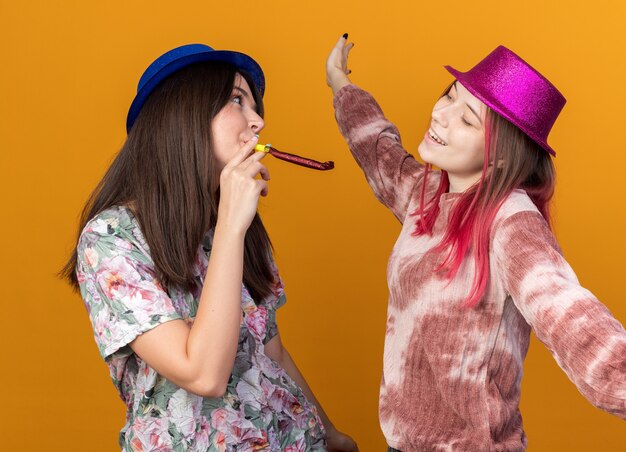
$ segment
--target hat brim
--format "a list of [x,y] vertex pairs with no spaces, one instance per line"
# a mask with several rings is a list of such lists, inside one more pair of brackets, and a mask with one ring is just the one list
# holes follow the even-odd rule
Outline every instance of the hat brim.
[[546,141],[532,132],[530,127],[520,121],[504,106],[496,99],[488,95],[483,93],[473,85],[472,80],[467,77],[465,73],[457,70],[448,65],[443,67],[454,76],[469,92],[480,100],[497,113],[499,114],[512,123],[525,134],[554,157],[556,157],[556,152],[550,147]]
[[176,72],[190,65],[201,62],[212,61],[223,61],[231,64],[240,70],[250,75],[262,97],[265,90],[265,80],[263,72],[259,64],[249,56],[239,52],[223,50],[208,50],[205,52],[197,52],[177,59],[164,66],[160,69],[147,81],[137,93],[129,109],[126,126],[129,133],[143,105],[149,96],[161,82]]

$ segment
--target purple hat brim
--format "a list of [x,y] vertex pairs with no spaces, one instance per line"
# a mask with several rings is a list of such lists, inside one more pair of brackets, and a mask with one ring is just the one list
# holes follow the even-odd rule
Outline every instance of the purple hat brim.
[[472,83],[471,79],[466,77],[466,73],[458,71],[450,66],[443,66],[449,72],[472,94],[486,105],[509,121],[540,146],[554,157],[556,157],[556,152],[550,147],[546,141],[536,135],[517,119],[496,99],[482,93]]
[[198,52],[190,54],[172,61],[158,70],[151,78],[144,83],[142,87],[137,93],[131,104],[127,117],[126,129],[129,132],[144,104],[150,95],[161,82],[176,72],[190,65],[201,62],[212,61],[223,61],[231,64],[241,71],[245,72],[251,76],[261,95],[264,96],[265,86],[265,80],[263,72],[259,64],[249,56],[239,52],[223,50],[213,50],[209,48],[207,51]]

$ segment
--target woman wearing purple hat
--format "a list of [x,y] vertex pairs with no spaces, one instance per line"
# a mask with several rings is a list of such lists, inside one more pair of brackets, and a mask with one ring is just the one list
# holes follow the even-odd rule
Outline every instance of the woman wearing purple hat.
[[343,36],[332,50],[327,61],[327,83],[333,89],[335,113],[340,130],[378,199],[391,210],[403,226],[388,263],[389,304],[379,408],[380,423],[391,451],[524,451],[527,445],[519,408],[522,367],[532,329],[585,397],[598,407],[626,420],[626,333],[623,327],[589,291],[580,286],[575,275],[563,257],[549,226],[549,203],[554,191],[553,149],[546,143],[549,132],[566,100],[548,80],[510,50],[500,46],[465,74],[446,66],[456,79],[435,103],[428,128],[418,150],[426,165],[422,165],[403,149],[397,128],[387,120],[373,97],[349,82],[346,60],[352,47]]
[[252,58],[238,52],[218,51],[199,43],[175,48],[155,60],[144,73],[128,114],[126,142],[87,203],[82,216],[77,247],[63,273],[80,291],[92,322],[96,343],[119,393],[127,407],[126,421],[118,440],[124,451],[293,451],[316,450],[357,451],[354,441],[334,428],[282,344],[276,322],[276,310],[285,303],[284,288],[273,260],[270,240],[257,212],[258,197],[267,195],[269,174],[260,161],[266,153],[253,151],[264,122],[262,100],[265,84],[262,70]]

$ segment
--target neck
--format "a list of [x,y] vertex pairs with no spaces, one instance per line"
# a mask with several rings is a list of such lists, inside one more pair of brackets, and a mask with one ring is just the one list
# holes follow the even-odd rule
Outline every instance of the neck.
[[461,192],[465,191],[480,180],[481,173],[469,175],[463,175],[453,174],[448,171],[448,176],[450,184],[449,192],[452,193]]

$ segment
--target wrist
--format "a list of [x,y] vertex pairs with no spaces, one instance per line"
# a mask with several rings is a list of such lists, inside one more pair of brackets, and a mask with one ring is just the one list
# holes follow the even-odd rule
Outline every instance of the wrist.
[[350,80],[345,74],[341,73],[331,77],[329,80],[329,84],[331,88],[334,96],[342,87],[352,84]]
[[223,240],[225,239],[238,241],[239,240],[243,241],[247,232],[247,228],[237,227],[226,221],[218,219],[215,228],[214,236],[214,240],[218,237]]

